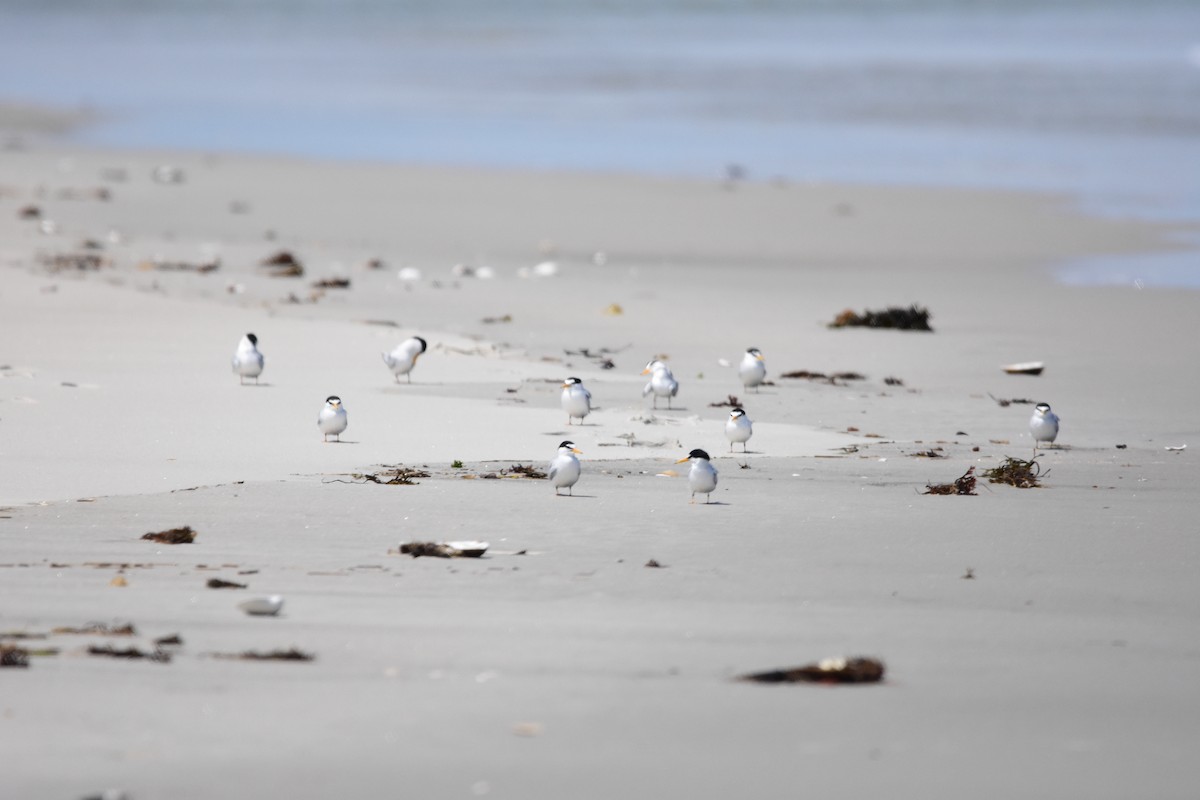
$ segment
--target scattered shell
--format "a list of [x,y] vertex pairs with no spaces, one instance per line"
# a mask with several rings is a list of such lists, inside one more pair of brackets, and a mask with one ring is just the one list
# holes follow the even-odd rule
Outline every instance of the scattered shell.
[[1044,369],[1044,362],[1026,362],[1010,364],[1003,367],[1004,371],[1009,374],[1017,374],[1040,375]]
[[260,616],[273,616],[278,614],[282,609],[284,602],[283,596],[277,595],[273,595],[268,597],[259,597],[250,599],[238,604],[238,608],[249,615]]
[[398,271],[397,276],[400,281],[411,282],[419,281],[422,276],[421,270],[414,267],[403,267]]
[[533,268],[533,275],[540,277],[550,277],[554,276],[558,273],[559,269],[557,262],[551,261],[544,261],[537,264]]
[[118,575],[111,580],[109,585],[113,587],[126,587],[128,583],[127,579],[122,576]]
[[1186,449],[1188,445],[1184,444],[1177,446],[1165,446],[1164,450],[1171,451],[1182,451]]

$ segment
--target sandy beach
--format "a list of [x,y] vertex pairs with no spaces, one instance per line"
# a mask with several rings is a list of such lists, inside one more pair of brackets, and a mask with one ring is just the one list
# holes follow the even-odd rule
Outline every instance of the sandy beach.
[[[797,796],[1187,798],[1198,784],[1197,587],[1195,292],[1058,285],[1052,270],[1087,258],[1172,249],[1172,226],[1084,215],[1070,197],[1028,193],[468,169],[35,146],[0,152],[0,643],[33,649],[28,668],[1,669],[0,734],[12,796],[167,798],[384,796],[534,798]],[[979,484],[977,497],[923,495],[924,487],[1032,454],[1029,402],[1049,402],[1063,419],[1058,446],[1041,453],[1042,489]],[[735,680],[743,674],[862,654],[887,663],[880,685],[759,685]],[[933,333],[826,327],[841,312],[916,304],[930,309]],[[583,475],[571,499],[510,471],[517,463],[543,468],[564,438],[583,450]],[[690,504],[683,455],[706,448],[721,474],[713,505]],[[666,357],[681,385],[671,410],[650,408],[639,372],[651,357]],[[408,558],[401,542],[483,540],[491,546],[482,559]],[[259,386],[240,385],[229,364],[239,338],[252,330],[267,361]],[[413,334],[430,342],[409,383],[396,383],[379,356]],[[597,405],[583,425],[568,425],[557,398],[567,375],[582,377]],[[748,454],[731,454],[722,430],[732,394],[755,422]],[[328,394],[341,396],[350,419],[341,443],[323,443],[315,419]],[[156,638],[176,634],[169,663],[89,656],[89,644],[154,651]],[[749,346],[764,352],[770,384],[746,393],[735,368]],[[292,648],[314,656],[310,662],[250,663],[219,655]],[[247,617],[236,604],[275,593],[286,599],[279,617]],[[273,278],[260,262],[283,250],[296,256],[304,275]],[[192,545],[157,545],[141,535],[186,525],[198,532]],[[399,465],[428,473],[408,486],[362,482]],[[136,626],[134,637],[52,632],[93,623]],[[799,370],[862,375],[833,382],[781,377]],[[1003,364],[1043,360],[1041,376],[1005,375]],[[212,577],[248,588],[206,589]]]

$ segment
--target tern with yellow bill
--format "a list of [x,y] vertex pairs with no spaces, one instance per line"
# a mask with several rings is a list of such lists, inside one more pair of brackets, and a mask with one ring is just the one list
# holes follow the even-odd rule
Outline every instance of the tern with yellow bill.
[[709,454],[701,449],[693,449],[686,457],[679,459],[676,463],[692,462],[688,475],[688,480],[692,493],[690,502],[695,502],[695,494],[700,493],[706,494],[706,505],[710,502],[712,492],[716,489],[718,481],[718,473],[711,463]]
[[567,488],[570,496],[574,484],[578,482],[581,474],[581,464],[576,456],[581,453],[571,441],[564,441],[559,444],[558,454],[550,464],[548,471],[548,477],[555,489],[556,496],[560,495],[560,488]]

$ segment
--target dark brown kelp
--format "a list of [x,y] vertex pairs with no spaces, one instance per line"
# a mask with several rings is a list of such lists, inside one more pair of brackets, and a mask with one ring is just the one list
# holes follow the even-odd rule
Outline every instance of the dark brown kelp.
[[865,310],[861,315],[849,308],[842,312],[828,326],[832,328],[851,327],[887,328],[900,330],[933,331],[929,324],[930,312],[914,304],[908,307],[890,307],[880,311]]
[[144,539],[166,544],[189,544],[193,543],[196,535],[195,531],[188,526],[159,532],[147,533],[140,538]]
[[796,683],[800,682],[817,683],[874,683],[882,681],[885,673],[885,666],[881,660],[865,657],[827,659],[800,667],[768,671],[740,676],[739,680],[764,683]]
[[983,475],[989,482],[1006,484],[1021,488],[1036,488],[1040,486],[1040,465],[1033,459],[1027,461],[1006,456],[1004,463],[999,466],[984,471]]
[[949,495],[975,495],[976,479],[974,472],[975,467],[971,466],[963,475],[951,483],[933,484],[927,484],[926,491],[922,494]]

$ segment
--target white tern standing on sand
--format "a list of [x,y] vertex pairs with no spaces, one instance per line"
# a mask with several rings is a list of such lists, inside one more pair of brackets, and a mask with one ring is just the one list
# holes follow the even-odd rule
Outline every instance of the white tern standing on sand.
[[743,357],[738,370],[740,379],[746,389],[754,388],[757,393],[757,388],[765,381],[766,369],[762,353],[756,348],[749,348]]
[[568,494],[572,493],[571,488],[579,480],[581,473],[581,465],[576,455],[582,452],[570,441],[564,441],[559,444],[558,454],[549,465],[548,476],[554,487],[558,496],[560,488],[568,488]]
[[580,418],[581,422],[591,411],[591,394],[583,385],[581,379],[574,377],[568,377],[562,384],[561,404],[562,408],[568,415],[568,424],[571,426],[573,418]]
[[1059,417],[1051,411],[1050,405],[1046,403],[1038,403],[1035,408],[1029,424],[1034,443],[1034,451],[1036,455],[1039,442],[1053,443],[1059,433]]
[[347,413],[341,402],[340,398],[336,396],[329,396],[318,417],[318,425],[327,442],[329,435],[335,435],[335,440],[340,442],[340,433],[344,431],[348,425]]
[[667,397],[668,408],[671,408],[671,398],[676,396],[679,386],[670,369],[661,361],[656,359],[650,361],[642,371],[642,375],[651,374],[650,380],[643,389],[643,397],[653,394],[654,400],[654,408],[657,408],[657,397]]
[[691,502],[695,502],[695,493],[706,493],[706,504],[710,502],[711,493],[715,490],[718,482],[718,472],[711,464],[709,455],[703,449],[694,449],[685,457],[675,463],[691,462],[688,478],[689,485],[692,491]]
[[731,453],[735,443],[743,443],[743,452],[747,452],[746,443],[753,434],[751,422],[742,408],[735,408],[730,411],[729,419],[725,423],[725,435],[729,439]]
[[411,381],[411,372],[415,365],[419,356],[427,350],[427,341],[421,337],[412,337],[402,342],[390,353],[381,353],[384,363],[393,371],[397,384],[401,375],[407,375],[409,384]]
[[240,341],[232,361],[233,371],[240,376],[240,383],[244,384],[245,377],[253,377],[258,384],[258,376],[262,373],[264,366],[264,358],[257,348],[257,336],[253,333],[248,333]]

